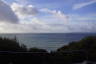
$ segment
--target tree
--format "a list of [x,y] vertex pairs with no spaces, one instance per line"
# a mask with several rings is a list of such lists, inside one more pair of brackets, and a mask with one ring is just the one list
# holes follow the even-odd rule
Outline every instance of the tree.
[[0,39],[0,51],[22,51],[22,47],[20,45],[18,41],[17,43],[17,41],[13,39],[1,38]]

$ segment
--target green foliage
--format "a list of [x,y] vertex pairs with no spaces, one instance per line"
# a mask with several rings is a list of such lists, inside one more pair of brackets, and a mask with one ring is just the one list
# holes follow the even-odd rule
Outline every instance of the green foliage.
[[[68,52],[70,53],[66,53],[69,54],[71,54],[70,57],[68,55],[67,58],[74,58],[74,60],[78,60],[79,58],[79,60],[83,59],[90,60],[94,60],[96,57],[96,36],[90,36],[85,38],[84,38],[79,41],[75,42],[72,42],[67,45],[62,47],[56,50],[58,51],[55,51],[61,53]],[[70,52],[68,51],[72,51]]]
[[[48,53],[48,56],[47,54],[45,55],[44,60],[46,56],[47,59],[49,63],[50,62],[52,64],[71,64],[77,62],[81,62],[85,60],[90,60],[94,61],[92,60],[96,61],[96,36],[90,36],[85,38],[84,38],[79,41],[74,41],[69,43],[69,44],[62,47],[53,52],[51,51],[49,54],[46,50],[37,48],[31,48],[27,49],[27,47],[23,44],[20,45],[16,38],[14,39],[10,39],[12,40],[5,38],[0,38],[0,51],[17,51],[20,52],[18,51],[23,52],[21,51],[26,52],[30,52],[41,53]],[[38,58],[39,54],[37,54],[36,56],[36,60]]]
[[89,49],[92,50],[96,49],[96,37],[94,36],[90,36],[85,38],[84,38],[79,41],[75,42],[68,43],[70,44],[65,46],[64,46],[58,49],[57,51],[63,51],[68,50],[66,51],[71,50],[87,50],[88,52]]
[[14,51],[27,52],[48,52],[46,50],[42,49],[35,48],[31,48],[28,50],[26,46],[23,44],[20,45],[18,41],[17,40],[16,36],[14,39],[1,38],[0,39],[0,51]]

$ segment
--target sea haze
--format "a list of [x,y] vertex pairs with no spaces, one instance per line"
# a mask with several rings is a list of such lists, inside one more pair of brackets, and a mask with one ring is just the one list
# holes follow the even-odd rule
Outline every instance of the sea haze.
[[12,38],[14,38],[16,35],[17,40],[21,43],[20,44],[24,43],[23,44],[27,45],[28,48],[33,47],[35,47],[45,49],[49,51],[50,51],[53,50],[51,51],[55,50],[60,47],[68,44],[68,43],[72,41],[76,41],[81,39],[87,36],[96,36],[96,33],[36,33],[38,34],[34,33],[26,33],[28,34],[22,33],[23,34],[18,33],[20,34],[0,34],[1,37]]

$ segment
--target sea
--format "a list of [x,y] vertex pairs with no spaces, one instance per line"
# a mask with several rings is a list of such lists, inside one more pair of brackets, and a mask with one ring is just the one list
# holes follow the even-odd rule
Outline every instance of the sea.
[[0,34],[0,37],[5,38],[7,38],[12,39],[17,38],[17,41],[21,44],[25,44],[28,48],[37,47],[35,48],[46,49],[48,51],[55,51],[59,48],[65,45],[68,45],[70,42],[75,41],[81,40],[83,38],[89,36],[96,36],[96,33],[12,33],[8,34]]

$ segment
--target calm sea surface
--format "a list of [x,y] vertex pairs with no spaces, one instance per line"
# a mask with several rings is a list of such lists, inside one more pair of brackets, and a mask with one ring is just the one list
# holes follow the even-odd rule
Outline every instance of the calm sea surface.
[[16,36],[18,41],[21,43],[26,44],[24,45],[28,45],[26,46],[30,48],[31,47],[35,47],[45,49],[49,51],[52,50],[56,50],[57,48],[61,48],[60,47],[65,45],[72,41],[80,40],[81,39],[87,36],[96,36],[96,33],[48,33],[36,34],[31,33],[27,34],[0,34],[0,37],[13,38]]

